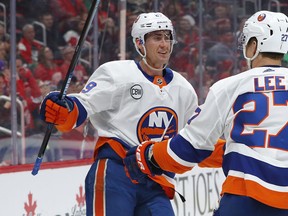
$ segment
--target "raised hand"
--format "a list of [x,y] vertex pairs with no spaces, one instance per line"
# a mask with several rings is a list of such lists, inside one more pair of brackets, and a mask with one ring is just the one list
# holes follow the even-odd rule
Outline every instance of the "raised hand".
[[45,97],[40,106],[40,118],[44,121],[55,125],[57,129],[63,132],[68,131],[75,127],[79,112],[76,104],[72,99],[71,97],[67,96],[64,97],[64,99],[60,99],[59,96],[60,92],[51,92]]

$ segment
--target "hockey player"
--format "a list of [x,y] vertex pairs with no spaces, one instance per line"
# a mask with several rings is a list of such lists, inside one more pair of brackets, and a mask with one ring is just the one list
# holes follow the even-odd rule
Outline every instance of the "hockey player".
[[88,117],[100,135],[95,148],[95,160],[88,173],[85,181],[86,205],[87,216],[145,216],[149,215],[156,216],[170,216],[174,215],[170,200],[174,195],[174,174],[167,172],[160,176],[139,178],[138,184],[133,184],[126,175],[123,162],[127,150],[146,140],[160,141],[167,137],[172,137],[184,126],[197,107],[198,101],[195,91],[189,82],[178,73],[167,67],[168,62],[175,43],[174,31],[171,21],[161,13],[142,13],[135,21],[132,28],[132,36],[135,47],[141,57],[141,61],[127,60],[114,61],[103,64],[94,72],[81,92],[77,94],[70,94],[62,101],[58,99],[59,92],[51,92],[43,100],[40,111],[43,121],[55,124],[58,130],[65,132],[80,125]]
[[[190,170],[193,166],[209,156],[213,152],[215,142],[222,134],[226,140],[222,166],[226,178],[222,187],[222,195],[218,209],[214,211],[214,216],[288,216],[288,105],[288,69],[281,67],[281,60],[288,50],[288,18],[285,14],[266,11],[259,11],[250,17],[246,22],[243,28],[243,53],[251,69],[244,72],[216,82],[210,89],[204,104],[198,107],[186,126],[173,138],[159,142],[148,141],[143,143],[136,148],[131,149],[124,160],[131,177],[136,181],[143,173],[149,176],[155,176],[163,170],[180,173]],[[134,164],[138,164],[139,168],[135,168]]]

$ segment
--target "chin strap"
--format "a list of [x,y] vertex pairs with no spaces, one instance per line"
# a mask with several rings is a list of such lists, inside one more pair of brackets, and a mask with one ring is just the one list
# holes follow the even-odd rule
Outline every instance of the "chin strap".
[[142,59],[144,62],[150,69],[158,71],[161,71],[167,67],[167,64],[164,64],[162,68],[155,68],[148,64],[146,60],[146,57],[143,57]]

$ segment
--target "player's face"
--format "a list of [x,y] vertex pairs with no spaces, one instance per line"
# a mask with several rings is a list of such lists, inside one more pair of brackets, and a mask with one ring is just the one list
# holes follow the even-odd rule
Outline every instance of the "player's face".
[[162,68],[164,64],[167,64],[169,60],[170,56],[171,46],[172,42],[171,39],[171,35],[170,31],[156,31],[154,32],[148,33],[146,36],[145,45],[147,54],[146,57],[147,63],[153,67],[158,68]]

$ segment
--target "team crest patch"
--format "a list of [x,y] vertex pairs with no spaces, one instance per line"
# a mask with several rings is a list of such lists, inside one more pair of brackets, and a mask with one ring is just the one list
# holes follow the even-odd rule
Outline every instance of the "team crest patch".
[[258,22],[259,21],[260,22],[264,20],[266,18],[266,14],[263,13],[261,14],[257,17]]
[[164,139],[164,136],[170,138],[176,135],[178,131],[178,117],[175,111],[170,108],[166,107],[155,107],[149,110],[141,117],[137,126],[137,136],[140,143],[149,140],[160,141]]
[[138,84],[133,85],[130,89],[130,93],[132,97],[133,98],[137,100],[141,98],[143,94],[143,90],[141,86]]
[[162,78],[157,78],[157,83],[158,85],[162,85],[163,83],[163,82]]

